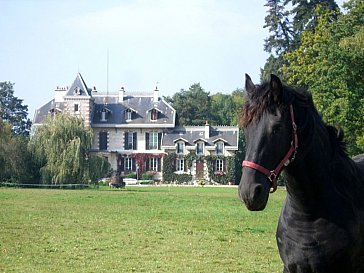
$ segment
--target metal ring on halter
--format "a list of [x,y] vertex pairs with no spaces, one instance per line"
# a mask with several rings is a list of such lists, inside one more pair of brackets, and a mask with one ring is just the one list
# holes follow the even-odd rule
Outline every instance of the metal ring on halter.
[[273,184],[273,180],[274,182],[277,178],[277,175],[273,169],[271,172],[270,170],[270,176],[269,174],[268,178]]

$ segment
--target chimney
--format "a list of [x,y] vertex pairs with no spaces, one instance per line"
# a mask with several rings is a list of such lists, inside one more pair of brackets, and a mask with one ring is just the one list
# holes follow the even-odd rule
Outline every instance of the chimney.
[[123,102],[125,93],[124,87],[121,87],[119,91],[119,102]]
[[61,87],[57,86],[57,88],[55,90],[55,100],[56,104],[58,102],[64,102],[64,97],[66,94],[68,90],[69,89],[65,87]]
[[158,102],[159,92],[157,85],[153,93],[153,102]]
[[206,119],[205,128],[205,138],[206,140],[209,139],[210,135],[210,127],[207,120]]
[[92,94],[96,94],[97,92],[96,86],[94,86],[92,90]]

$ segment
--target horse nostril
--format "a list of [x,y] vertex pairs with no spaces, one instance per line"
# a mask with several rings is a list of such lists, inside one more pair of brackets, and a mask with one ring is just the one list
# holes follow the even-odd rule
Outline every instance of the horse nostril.
[[259,185],[255,187],[254,192],[254,199],[259,198],[263,191],[263,186],[261,185]]

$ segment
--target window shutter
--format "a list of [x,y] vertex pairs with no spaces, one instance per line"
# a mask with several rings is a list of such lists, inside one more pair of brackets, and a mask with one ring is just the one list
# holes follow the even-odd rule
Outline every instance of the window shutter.
[[120,157],[120,167],[119,165],[120,171],[124,171],[125,170],[124,161],[124,157]]
[[150,169],[149,166],[150,168],[149,162],[149,158],[147,158],[145,162],[145,166],[146,164],[145,169],[147,171],[151,170]]
[[102,131],[102,132],[99,133],[99,150],[107,150],[107,132]]
[[226,161],[226,160],[223,160],[223,170],[226,174],[227,168],[226,164],[227,166]]
[[158,133],[158,150],[162,149],[161,148],[161,145],[162,133]]
[[157,171],[160,172],[161,170],[161,158],[157,158],[157,164],[158,162]]
[[137,132],[134,132],[133,135],[133,150],[137,150]]
[[132,160],[132,171],[136,171],[136,163],[134,157]]
[[124,149],[127,150],[128,150],[128,132],[125,132],[124,135]]
[[145,133],[145,141],[146,147],[145,145],[146,150],[149,150],[149,133]]

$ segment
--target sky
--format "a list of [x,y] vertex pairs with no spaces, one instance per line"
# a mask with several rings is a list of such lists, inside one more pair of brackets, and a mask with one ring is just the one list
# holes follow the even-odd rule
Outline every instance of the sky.
[[99,92],[116,92],[123,86],[126,92],[151,92],[157,85],[161,96],[171,96],[183,89],[187,90],[193,83],[200,83],[203,89],[211,94],[219,92],[227,94],[244,86],[244,76],[247,72],[255,82],[259,82],[260,71],[269,55],[263,49],[264,40],[269,34],[267,29],[263,28],[266,9],[264,0],[110,0],[61,0],[0,0],[0,31],[2,38],[0,44],[0,82],[7,81],[14,83],[14,95],[23,100],[23,105],[28,105],[29,118],[33,118],[34,111],[54,97],[54,89],[58,86],[70,86],[80,72],[89,88],[96,87]]

